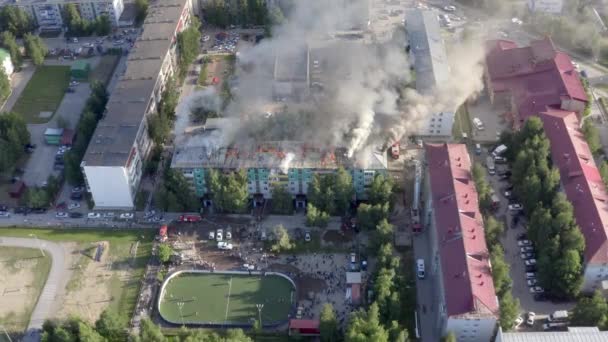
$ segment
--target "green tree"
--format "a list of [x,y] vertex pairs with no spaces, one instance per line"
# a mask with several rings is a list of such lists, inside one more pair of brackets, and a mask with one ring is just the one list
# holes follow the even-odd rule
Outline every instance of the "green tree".
[[17,160],[24,155],[24,145],[30,142],[30,135],[27,129],[27,126],[22,116],[12,112],[0,113],[0,172],[8,170],[14,167]]
[[329,214],[318,209],[311,203],[307,203],[307,214],[306,219],[307,217],[306,224],[309,226],[315,226],[323,228],[326,227],[329,219]]
[[396,321],[392,321],[389,328],[388,329],[389,337],[389,341],[394,342],[410,342],[408,330],[399,325],[400,324]]
[[294,209],[293,206],[293,199],[291,194],[290,194],[285,186],[276,185],[272,189],[272,211],[274,214],[289,215],[293,214]]
[[442,337],[442,342],[457,342],[456,336],[455,336],[454,332],[450,331],[446,334],[446,335]]
[[275,253],[279,253],[281,252],[288,251],[294,248],[295,246],[290,240],[289,235],[285,227],[281,225],[277,225],[272,229],[276,239],[275,243],[271,247],[271,251]]
[[29,188],[26,193],[26,201],[29,207],[34,208],[48,208],[50,200],[48,194],[46,190],[42,188]]
[[336,342],[339,340],[339,336],[338,323],[335,312],[333,307],[331,303],[327,303],[323,305],[323,307],[320,316],[320,324],[319,328],[321,336],[321,341],[326,342]]
[[149,0],[135,0],[136,16],[136,22],[139,24],[143,23],[147,15],[149,6]]
[[63,17],[66,24],[71,35],[80,35],[84,33],[85,24],[85,20],[80,16],[80,13],[76,5],[77,4],[69,3],[63,7]]
[[141,321],[140,326],[140,334],[134,339],[138,342],[167,342],[167,338],[163,335],[161,330],[159,326],[155,325],[150,319],[146,318]]
[[595,291],[592,297],[582,297],[578,300],[576,305],[572,312],[571,323],[576,326],[594,326],[602,328],[605,328],[608,322],[608,304],[601,292]]
[[101,314],[99,318],[95,323],[95,328],[98,333],[109,341],[118,341],[125,340],[127,335],[126,333],[127,329],[126,319],[125,319],[112,310],[106,309]]
[[170,259],[174,252],[172,248],[168,245],[168,244],[164,243],[159,245],[158,251],[158,255],[159,259],[162,263],[168,263]]
[[194,60],[195,60],[200,50],[200,41],[201,35],[199,30],[200,26],[200,22],[196,16],[192,16],[190,27],[178,34],[177,38],[179,53],[180,72],[184,77],[188,67]]
[[492,275],[495,288],[497,295],[501,297],[510,290],[512,283],[509,273],[510,269],[509,265],[505,262],[504,255],[504,251],[500,245],[494,245],[491,249],[490,259],[492,267]]
[[360,228],[366,230],[371,230],[375,228],[383,219],[387,219],[389,214],[389,203],[371,205],[363,203],[358,206],[357,212],[357,223]]
[[518,299],[514,299],[510,291],[508,291],[499,299],[500,315],[499,321],[501,327],[506,330],[509,330],[513,328],[515,320],[519,315],[520,308],[520,304]]
[[394,226],[385,219],[382,219],[378,224],[375,231],[373,236],[374,246],[378,247],[383,245],[387,243],[393,243]]
[[5,6],[0,9],[0,31],[8,31],[15,36],[20,37],[27,33],[32,32],[34,28],[34,22],[29,14],[19,7],[15,6]]
[[601,150],[601,144],[598,127],[594,125],[592,121],[586,120],[584,122],[582,130],[584,134],[586,140],[593,155],[597,155]]
[[334,176],[333,174],[333,187],[335,195],[335,204],[336,208],[335,212],[341,215],[345,214],[350,208],[350,204],[353,200],[354,192],[352,177],[349,172],[344,169],[343,167],[339,167]]
[[349,322],[345,336],[345,342],[366,342],[370,341],[379,342],[388,342],[388,333],[380,323],[379,318],[379,311],[377,303],[372,303],[367,312],[361,309],[358,311],[352,313]]
[[112,30],[112,26],[111,21],[108,15],[107,14],[103,14],[98,18],[97,19],[95,23],[95,30],[96,34],[100,36],[104,36],[110,34]]
[[[96,331],[88,324],[84,322],[80,321],[78,324],[78,333],[79,341],[94,342],[105,342],[106,340],[100,333]],[[113,341],[118,341],[116,340],[110,340]]]
[[226,331],[225,342],[254,342],[251,338],[246,335],[242,329],[230,329]]
[[380,174],[376,174],[368,190],[368,199],[370,204],[374,205],[378,204],[391,203],[392,201],[393,182],[391,178]]
[[19,46],[16,41],[15,36],[11,32],[7,31],[3,31],[0,35],[0,45],[9,51],[13,65],[17,68],[21,66],[22,62],[22,58]]
[[48,50],[42,39],[38,36],[26,33],[24,37],[24,44],[26,53],[32,60],[34,65],[41,65],[44,61],[45,56],[48,52]]
[[475,184],[478,195],[480,205],[480,209],[485,213],[489,212],[492,208],[491,189],[489,184],[485,178],[485,172],[483,166],[479,163],[475,162],[471,169],[471,173]]
[[604,185],[608,187],[608,163],[607,161],[603,161],[601,164],[600,169],[600,174]]
[[11,92],[11,88],[9,79],[3,67],[0,67],[0,103],[4,103],[4,100],[7,99]]
[[484,220],[485,222],[484,228],[485,232],[485,235],[488,246],[493,246],[499,243],[499,238],[504,232],[504,223],[496,220],[493,216],[486,216]]

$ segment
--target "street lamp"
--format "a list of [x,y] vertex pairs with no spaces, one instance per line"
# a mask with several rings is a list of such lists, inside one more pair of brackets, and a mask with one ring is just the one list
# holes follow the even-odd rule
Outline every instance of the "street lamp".
[[182,326],[184,326],[184,322],[183,318],[182,309],[185,303],[181,301],[177,303],[178,308],[180,313],[181,323],[182,321]]
[[264,304],[256,304],[256,308],[258,309],[259,319],[259,324],[261,330],[262,327],[261,312],[264,306]]
[[38,247],[43,257],[45,256],[45,254],[42,248],[40,241],[35,234],[32,233],[28,235],[31,237],[34,237],[38,245]]
[[8,333],[7,332],[6,328],[4,326],[0,326],[0,329],[1,327],[3,331],[9,342],[12,342],[12,340]]

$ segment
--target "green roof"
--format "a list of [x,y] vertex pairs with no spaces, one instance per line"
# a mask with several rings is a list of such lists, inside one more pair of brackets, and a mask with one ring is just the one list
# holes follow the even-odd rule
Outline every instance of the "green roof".
[[71,70],[82,70],[86,71],[89,70],[90,66],[89,63],[83,60],[79,60],[75,62],[74,62],[71,67]]

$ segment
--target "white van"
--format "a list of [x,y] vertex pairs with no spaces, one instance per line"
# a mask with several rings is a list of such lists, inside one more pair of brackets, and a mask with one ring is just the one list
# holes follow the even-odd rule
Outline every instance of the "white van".
[[558,310],[548,316],[547,321],[548,322],[560,322],[567,321],[568,319],[568,311],[566,310]]
[[478,118],[476,117],[472,119],[473,123],[473,124],[477,130],[484,130],[485,128],[482,121]]
[[417,277],[420,279],[424,279],[425,277],[425,264],[423,259],[417,259],[416,265],[416,269]]

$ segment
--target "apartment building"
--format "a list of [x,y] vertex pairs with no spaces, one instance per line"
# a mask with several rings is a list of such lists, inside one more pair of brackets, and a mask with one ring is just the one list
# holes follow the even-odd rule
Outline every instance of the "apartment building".
[[104,14],[109,16],[110,20],[116,28],[118,25],[118,21],[124,9],[123,0],[0,0],[0,7],[10,5],[17,6],[30,14],[38,26],[42,29],[58,29],[63,28],[64,24],[62,16],[63,7],[67,4],[71,3],[76,5],[82,18],[89,20],[93,20]]
[[540,114],[546,134],[551,144],[552,162],[560,170],[561,188],[573,206],[575,219],[585,239],[584,268],[582,291],[590,294],[596,290],[608,290],[608,194],[593,156],[582,131],[576,113],[555,109],[549,109]]
[[96,209],[120,209],[129,210],[134,207],[134,199],[141,179],[143,164],[153,145],[148,135],[147,115],[156,111],[167,81],[176,72],[177,64],[176,35],[189,25],[191,12],[190,0],[168,0],[151,5],[141,34],[136,41],[128,56],[126,71],[119,80],[115,89],[110,96],[103,119],[99,122],[82,162],[81,167],[85,176],[87,190],[92,194]]
[[431,274],[428,281],[435,281],[433,287],[436,291],[438,307],[436,314],[437,329],[442,336],[452,331],[459,342],[470,341],[486,342],[492,340],[499,314],[499,306],[492,278],[489,254],[485,239],[483,218],[479,210],[479,202],[471,172],[471,161],[465,144],[443,144],[425,144],[426,160],[426,173],[424,191],[423,226],[429,230],[431,250],[431,260],[427,260],[427,275]]
[[493,40],[486,43],[485,74],[485,84],[490,99],[494,106],[504,109],[507,118],[515,128],[520,127],[529,116],[537,115],[549,108],[575,112],[579,115],[583,112],[588,100],[587,96],[579,75],[568,55],[556,49],[551,39],[547,37],[541,40],[533,41],[526,47],[518,47],[515,42],[507,40]]
[[[432,96],[434,91],[450,78],[450,70],[438,19],[436,12],[425,10],[411,10],[406,13],[406,27],[410,57],[413,62],[416,79],[416,89],[420,94]],[[429,115],[420,125],[416,135],[433,139],[444,139],[452,136],[452,128],[454,120],[454,112],[456,108],[446,108],[446,110]]]
[[209,119],[203,128],[193,129],[188,133],[184,140],[177,145],[172,161],[171,168],[180,171],[189,180],[196,195],[202,198],[211,191],[207,186],[207,178],[210,170],[228,172],[246,169],[248,182],[248,191],[251,197],[258,196],[267,199],[272,198],[272,189],[276,186],[284,186],[296,199],[301,198],[295,205],[303,206],[309,185],[315,174],[333,173],[341,166],[351,173],[357,198],[364,199],[368,188],[376,174],[386,174],[387,166],[386,152],[371,152],[364,165],[353,158],[346,158],[346,148],[320,146],[298,141],[277,141],[259,142],[253,145],[243,146],[226,146],[216,143],[223,134],[221,130],[226,130],[235,125],[232,119]]

